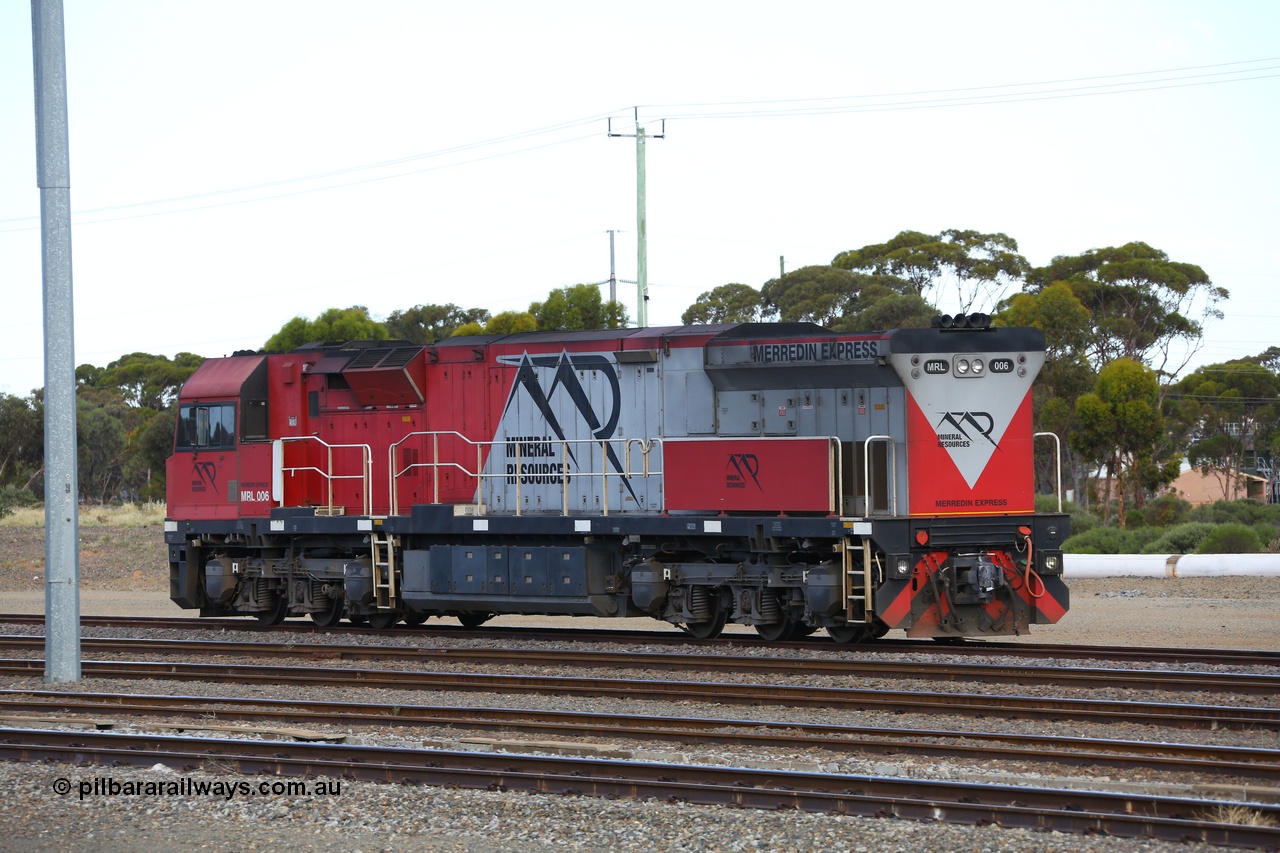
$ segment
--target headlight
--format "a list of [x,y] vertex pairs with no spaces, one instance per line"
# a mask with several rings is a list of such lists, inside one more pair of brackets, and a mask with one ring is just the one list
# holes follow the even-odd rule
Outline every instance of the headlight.
[[966,375],[969,371],[970,365],[968,360],[963,358],[957,360],[955,367],[956,373],[959,375]]
[[975,359],[971,365],[973,375],[979,375],[983,372],[984,366],[982,360]]
[[1046,555],[1044,559],[1044,566],[1047,571],[1053,572],[1058,570],[1059,563],[1059,559],[1057,555]]

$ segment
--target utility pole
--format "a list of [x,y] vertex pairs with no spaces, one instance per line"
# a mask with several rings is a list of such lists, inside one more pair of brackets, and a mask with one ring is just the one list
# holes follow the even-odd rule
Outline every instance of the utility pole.
[[609,296],[610,302],[616,302],[616,284],[617,286],[615,255],[615,238],[616,230],[609,230],[610,259]]
[[[646,138],[645,128],[640,126],[638,120],[638,106],[635,110],[635,134],[612,133],[610,117],[608,136],[613,137],[634,136],[636,140],[637,208],[637,324],[640,328],[648,326],[647,305],[649,298],[647,290],[647,234],[645,146]],[[663,132],[647,138],[661,139],[665,137],[665,119],[662,123]]]
[[609,236],[610,252],[610,273],[608,279],[593,283],[597,285],[608,283],[609,287],[609,299],[610,303],[617,303],[616,286],[619,281],[630,284],[635,284],[635,281],[617,278],[616,271],[615,234],[619,232],[615,229],[611,229],[606,232]]
[[45,681],[51,683],[81,680],[79,608],[78,489],[74,368],[69,153],[64,21],[62,0],[31,0],[37,142],[37,183],[40,191],[44,314],[45,390],[45,574],[46,608]]
[[785,256],[780,255],[779,259],[780,267],[780,278],[785,277]]

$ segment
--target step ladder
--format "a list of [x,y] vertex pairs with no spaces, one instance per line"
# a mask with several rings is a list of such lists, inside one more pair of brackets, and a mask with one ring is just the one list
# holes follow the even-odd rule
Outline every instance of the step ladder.
[[380,609],[391,609],[395,607],[397,595],[396,584],[396,558],[395,553],[399,543],[397,538],[379,531],[373,531],[370,536],[375,602],[376,607]]
[[859,562],[854,560],[857,547],[841,541],[839,548],[841,554],[844,570],[845,614],[847,623],[872,623],[874,616],[871,564],[871,543],[869,539],[863,539],[861,544],[862,558]]

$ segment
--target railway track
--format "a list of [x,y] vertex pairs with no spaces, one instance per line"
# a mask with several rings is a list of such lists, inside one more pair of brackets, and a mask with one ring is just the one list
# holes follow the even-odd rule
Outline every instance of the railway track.
[[[1280,730],[1280,709],[1042,697],[765,684],[669,681],[640,678],[609,678],[333,668],[217,663],[130,661],[82,661],[83,677],[244,683],[309,687],[352,686],[407,690],[569,695],[719,704],[771,705],[977,717],[990,716],[1055,721],[1068,718],[1098,723],[1141,722],[1159,726]],[[43,659],[0,659],[0,676],[38,678],[43,674]]]
[[[999,664],[850,659],[843,657],[792,657],[696,653],[589,651],[555,649],[521,650],[484,648],[428,648],[392,645],[380,646],[327,643],[280,643],[121,638],[81,638],[81,652],[129,655],[172,655],[370,661],[408,665],[462,664],[493,666],[522,666],[712,672],[742,674],[791,674],[961,682],[975,682],[1098,689],[1110,688],[1238,693],[1271,696],[1280,695],[1280,675],[1201,672],[1066,667],[1029,667]],[[43,651],[44,638],[24,635],[0,635],[0,652]]]
[[[495,627],[491,625],[475,629],[441,623],[381,629],[346,624],[324,629],[305,619],[292,619],[278,625],[265,625],[252,619],[240,618],[81,616],[81,627],[110,628],[125,630],[200,630],[264,634],[289,633],[360,636],[505,640],[515,642],[553,641],[598,644],[604,643],[721,648],[768,647],[810,649],[830,654],[921,654],[950,656],[1039,658],[1053,660],[1078,660],[1135,661],[1232,666],[1280,666],[1280,651],[1238,649],[1172,648],[1093,645],[1082,646],[996,640],[949,643],[903,639],[889,639],[850,646],[835,645],[826,638],[769,644],[753,633],[728,633],[712,640],[695,640],[680,632],[628,629]],[[0,614],[0,625],[44,625],[43,614]]]
[[[581,796],[642,798],[765,809],[789,808],[813,812],[906,818],[968,824],[984,822],[1073,833],[1103,833],[1120,837],[1147,837],[1170,841],[1197,840],[1216,845],[1272,848],[1280,846],[1280,827],[1225,824],[1210,817],[1217,804],[1210,801],[1072,790],[1032,788],[910,778],[821,774],[745,768],[540,756],[272,741],[234,740],[92,732],[8,729],[0,740],[0,759],[149,767],[159,762],[184,772],[204,767],[271,776],[322,777]],[[1257,814],[1280,821],[1280,806],[1250,804]]]
[[[262,723],[280,726],[352,726],[442,728],[450,730],[516,732],[541,738],[600,737],[684,743],[715,747],[740,746],[890,755],[908,755],[989,761],[1004,760],[1085,767],[1111,767],[1131,771],[1150,770],[1280,782],[1280,750],[1008,733],[872,727],[753,720],[571,712],[497,708],[321,702],[315,701],[129,694],[68,694],[59,692],[0,690],[0,720],[9,725],[38,725],[64,721],[101,729],[127,725],[155,726],[182,731],[200,729],[212,723]],[[55,712],[79,715],[71,718],[38,716]],[[118,722],[101,717],[106,714],[125,718]]]

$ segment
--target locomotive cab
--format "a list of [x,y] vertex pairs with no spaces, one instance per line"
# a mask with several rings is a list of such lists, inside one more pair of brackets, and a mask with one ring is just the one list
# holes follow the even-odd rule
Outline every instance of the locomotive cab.
[[261,472],[263,459],[270,459],[265,356],[253,355],[206,362],[184,386],[179,396],[174,455],[166,461],[168,516],[207,519],[231,519],[263,513],[271,507],[270,483],[253,473],[242,478],[242,467],[249,472]]

